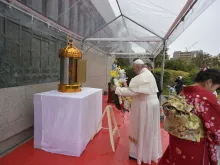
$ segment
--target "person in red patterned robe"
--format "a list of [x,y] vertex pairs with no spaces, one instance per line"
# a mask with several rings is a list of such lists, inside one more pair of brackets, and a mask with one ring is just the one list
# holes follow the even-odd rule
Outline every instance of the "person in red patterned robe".
[[220,145],[220,104],[217,99],[213,92],[220,87],[220,71],[213,69],[207,69],[207,70],[199,72],[195,78],[196,84],[192,86],[184,87],[182,93],[185,95],[187,103],[194,106],[193,113],[197,115],[201,120],[203,124],[205,133],[205,137],[199,140],[201,142],[195,142],[187,140],[180,139],[174,136],[170,135],[169,144],[163,156],[157,165],[218,165],[218,155],[216,145]]

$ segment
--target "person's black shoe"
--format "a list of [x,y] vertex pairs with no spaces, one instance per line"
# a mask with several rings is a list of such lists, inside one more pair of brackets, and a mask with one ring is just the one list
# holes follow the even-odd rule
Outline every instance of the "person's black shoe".
[[129,159],[133,160],[137,160],[137,159],[130,156],[129,155]]

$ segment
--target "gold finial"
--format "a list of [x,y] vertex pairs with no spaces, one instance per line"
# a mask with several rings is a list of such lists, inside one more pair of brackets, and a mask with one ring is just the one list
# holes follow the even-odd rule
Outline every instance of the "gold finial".
[[67,40],[73,39],[72,38],[72,36],[71,35],[67,35]]
[[82,57],[82,52],[77,48],[73,45],[73,39],[71,35],[68,35],[67,37],[68,43],[68,45],[64,48],[60,49],[59,53],[59,57],[72,57],[76,59],[81,59]]
[[72,43],[73,39],[71,35],[68,35],[67,37],[68,43]]

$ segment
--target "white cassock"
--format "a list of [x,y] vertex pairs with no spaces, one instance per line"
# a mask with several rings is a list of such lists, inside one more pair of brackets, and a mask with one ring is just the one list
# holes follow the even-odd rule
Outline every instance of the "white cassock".
[[132,79],[128,88],[122,87],[124,88],[117,87],[115,93],[122,96],[128,96],[132,97],[132,101],[130,113],[130,130],[129,134],[130,144],[130,151],[129,156],[137,159],[137,163],[141,165],[141,162],[151,164],[151,161],[158,162],[158,160],[162,155],[162,149],[160,127],[160,106],[159,101],[157,97],[158,87],[157,89],[156,81],[154,77],[150,71],[145,68],[141,70],[140,74],[136,76]]

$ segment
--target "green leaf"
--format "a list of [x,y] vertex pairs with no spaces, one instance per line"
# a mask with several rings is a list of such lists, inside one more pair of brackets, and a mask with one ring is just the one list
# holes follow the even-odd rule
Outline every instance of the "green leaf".
[[120,110],[121,110],[120,102],[119,101],[118,95],[117,95],[114,93],[112,93],[112,97],[114,101],[114,103],[117,109]]

